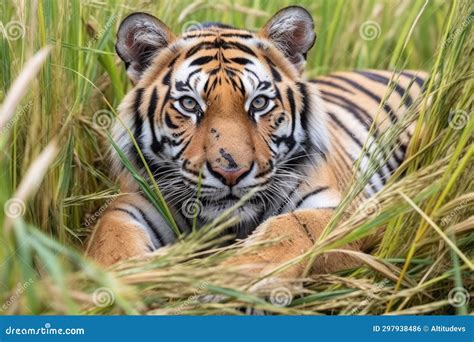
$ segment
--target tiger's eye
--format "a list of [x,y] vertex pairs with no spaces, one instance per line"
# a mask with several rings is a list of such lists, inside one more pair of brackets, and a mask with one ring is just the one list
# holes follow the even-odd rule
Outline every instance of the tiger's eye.
[[188,111],[194,111],[198,109],[198,105],[196,101],[193,98],[189,97],[184,97],[180,99],[180,103],[183,108]]
[[267,106],[268,102],[268,98],[267,98],[264,96],[258,96],[252,101],[251,106],[254,110],[259,110],[263,109]]

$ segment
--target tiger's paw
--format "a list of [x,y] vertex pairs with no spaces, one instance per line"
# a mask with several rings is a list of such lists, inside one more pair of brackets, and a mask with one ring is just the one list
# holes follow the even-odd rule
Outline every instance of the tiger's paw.
[[150,239],[143,229],[131,221],[124,220],[120,212],[115,212],[119,215],[105,215],[99,222],[90,239],[87,250],[87,255],[103,266],[109,266],[121,261],[136,257],[143,256],[152,251],[152,243]]
[[331,211],[327,210],[301,210],[270,218],[258,227],[256,229],[252,235],[247,238],[243,245],[243,249],[235,256],[229,259],[226,263],[232,266],[238,266],[242,268],[244,272],[257,276],[266,276],[278,270],[278,277],[285,279],[295,279],[303,275],[306,265],[306,260],[296,261],[286,265],[289,261],[299,257],[311,248],[331,215]]

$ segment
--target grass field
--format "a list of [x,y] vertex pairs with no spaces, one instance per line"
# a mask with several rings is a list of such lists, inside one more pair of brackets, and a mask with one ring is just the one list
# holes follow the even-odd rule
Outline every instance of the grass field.
[[[472,27],[474,16],[472,1],[371,0],[227,1],[139,1],[109,0],[101,1],[5,0],[0,6],[0,209],[0,314],[217,314],[241,314],[240,307],[252,307],[281,314],[472,314],[474,237],[473,135],[474,129],[474,38]],[[225,217],[211,229],[204,229],[159,252],[150,260],[136,260],[123,263],[105,272],[82,257],[86,240],[99,215],[119,190],[109,175],[107,132],[112,123],[114,110],[131,86],[114,51],[115,32],[122,18],[132,11],[147,11],[160,18],[179,34],[203,21],[218,21],[249,29],[259,29],[278,9],[292,4],[304,6],[315,17],[317,41],[309,56],[307,71],[309,77],[333,71],[359,68],[418,69],[430,72],[431,76],[419,105],[401,124],[380,137],[389,144],[411,120],[418,119],[417,129],[409,149],[409,157],[384,190],[371,201],[369,206],[335,218],[330,227],[338,226],[340,233],[322,239],[313,248],[309,258],[334,249],[385,227],[382,243],[370,254],[359,254],[365,266],[336,274],[307,276],[302,287],[295,283],[280,289],[280,293],[251,289],[256,280],[219,264],[236,250],[220,248],[218,229],[228,221]],[[355,193],[364,183],[364,179],[356,179],[339,213],[348,208]],[[218,303],[205,303],[196,299],[205,294],[223,295],[226,299]]]

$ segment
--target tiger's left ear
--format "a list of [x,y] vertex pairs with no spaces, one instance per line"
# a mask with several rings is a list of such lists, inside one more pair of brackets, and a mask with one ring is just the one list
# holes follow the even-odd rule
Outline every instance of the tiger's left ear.
[[314,44],[316,37],[314,30],[314,23],[311,15],[305,8],[298,6],[291,6],[283,9],[276,13],[259,32],[259,35],[271,41],[277,48],[281,50],[284,54],[296,67],[300,72],[305,64],[307,52],[311,49]]
[[116,51],[125,64],[127,71],[129,77],[133,83],[137,83],[154,58],[159,52],[167,47],[175,40],[175,36],[167,26],[157,18],[149,14],[137,12],[130,15],[123,20],[117,32]]

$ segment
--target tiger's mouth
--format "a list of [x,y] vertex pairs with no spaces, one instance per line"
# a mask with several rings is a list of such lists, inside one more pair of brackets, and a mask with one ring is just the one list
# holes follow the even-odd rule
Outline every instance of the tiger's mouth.
[[[246,201],[242,201],[242,197],[237,196],[233,194],[228,194],[219,198],[211,196],[201,197],[198,201],[200,208],[199,216],[205,221],[209,221],[218,217],[234,207],[232,215],[239,217],[240,223],[245,225],[251,222],[256,222],[265,208],[265,205],[259,196],[253,196]],[[236,206],[240,201],[240,205]]]
[[239,197],[231,193],[223,197],[217,199],[213,199],[210,197],[203,197],[202,200],[203,204],[207,205],[211,204],[220,203],[232,203],[234,204],[241,200],[241,197]]

